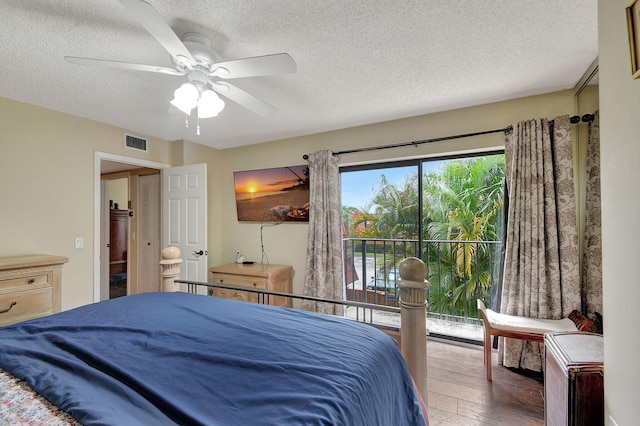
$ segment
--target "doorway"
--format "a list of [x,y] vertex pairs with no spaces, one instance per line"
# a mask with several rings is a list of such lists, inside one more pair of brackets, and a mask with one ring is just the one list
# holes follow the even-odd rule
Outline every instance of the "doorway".
[[[145,219],[151,213],[144,209],[140,210],[139,196],[140,176],[158,174],[160,170],[170,165],[105,153],[96,152],[94,158],[94,302],[111,299],[111,279],[114,275],[118,275],[119,293],[130,294],[144,291],[144,287],[138,283],[137,276],[152,264],[158,265],[160,253],[159,243],[152,247],[152,240],[147,241],[149,235],[157,234],[159,239],[161,226],[159,220],[151,225]],[[126,215],[126,259],[119,259],[121,265],[126,264],[126,271],[121,271],[117,274],[111,274],[110,252],[111,236],[111,210],[108,195],[108,187],[102,177],[106,174],[117,178],[119,173],[128,180],[129,195],[126,204],[118,203],[118,210],[122,210]],[[157,252],[157,257],[150,256],[139,249],[140,244],[147,244]],[[141,241],[143,232],[146,233],[145,242]],[[157,179],[157,192],[159,193],[159,179]],[[142,185],[148,185],[149,180]]]

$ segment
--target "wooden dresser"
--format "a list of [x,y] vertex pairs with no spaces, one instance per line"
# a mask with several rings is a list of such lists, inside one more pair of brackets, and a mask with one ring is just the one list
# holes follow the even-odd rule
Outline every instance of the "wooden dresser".
[[[291,293],[292,287],[293,270],[292,266],[267,264],[243,264],[231,263],[210,268],[212,283],[238,287],[251,288],[284,293]],[[237,290],[214,288],[209,290],[209,294],[218,297],[256,303],[263,303],[278,306],[292,307],[292,299],[280,296],[271,296],[267,297],[261,294]]]
[[559,332],[545,334],[544,342],[545,352],[545,371],[544,375],[545,405],[545,425],[549,426],[562,425],[577,426],[604,425],[604,395],[603,336],[598,334],[582,332]]
[[0,326],[7,325],[26,320],[59,312],[61,308],[61,285],[62,267],[64,263],[68,262],[68,258],[62,256],[42,255],[30,255],[7,257],[0,257]]

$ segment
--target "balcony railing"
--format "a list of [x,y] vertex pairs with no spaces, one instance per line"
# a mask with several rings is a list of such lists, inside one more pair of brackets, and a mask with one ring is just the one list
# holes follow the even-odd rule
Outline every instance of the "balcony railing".
[[435,322],[447,322],[449,328],[480,327],[482,323],[478,316],[476,305],[477,297],[487,301],[497,289],[499,273],[501,241],[491,241],[423,240],[421,245],[418,240],[402,239],[367,239],[347,238],[342,240],[345,257],[345,283],[347,291],[347,300],[393,306],[397,306],[397,286],[395,281],[400,278],[397,265],[406,257],[417,257],[422,259],[429,268],[428,277],[430,284],[428,299],[427,316]]

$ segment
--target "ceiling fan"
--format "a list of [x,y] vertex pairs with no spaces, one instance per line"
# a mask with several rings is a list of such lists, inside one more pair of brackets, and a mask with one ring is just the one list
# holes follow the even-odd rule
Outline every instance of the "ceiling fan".
[[198,119],[216,116],[224,107],[224,102],[218,94],[258,114],[265,116],[275,112],[275,107],[226,81],[230,79],[290,73],[296,72],[296,64],[288,54],[283,53],[226,61],[221,61],[220,57],[211,47],[209,40],[200,34],[186,33],[181,40],[152,5],[142,0],[118,0],[163,47],[171,56],[175,68],[115,61],[67,56],[64,60],[75,64],[101,66],[119,69],[160,73],[178,76],[186,76],[188,81],[176,89],[171,104],[189,116],[192,110],[196,108]]

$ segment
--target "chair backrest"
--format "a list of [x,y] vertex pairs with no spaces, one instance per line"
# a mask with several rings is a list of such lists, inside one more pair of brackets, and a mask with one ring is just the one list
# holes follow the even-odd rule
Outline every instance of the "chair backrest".
[[485,324],[488,324],[488,319],[485,305],[481,299],[477,299],[477,308]]
[[477,307],[478,311],[480,311],[486,313],[486,307],[482,300],[481,299],[477,299]]

